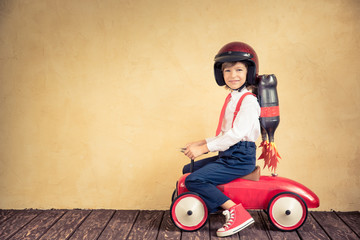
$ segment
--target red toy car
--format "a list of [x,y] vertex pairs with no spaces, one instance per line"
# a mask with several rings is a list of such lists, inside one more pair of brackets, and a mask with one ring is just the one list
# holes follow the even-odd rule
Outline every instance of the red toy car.
[[[308,212],[308,208],[315,208],[319,207],[319,199],[315,193],[303,185],[293,180],[275,175],[269,176],[260,176],[260,167],[258,166],[251,174],[222,185],[217,186],[220,190],[237,204],[240,203],[247,209],[265,209],[271,223],[278,229],[284,231],[292,231],[297,229],[303,225],[306,220]],[[189,192],[186,188],[184,182],[189,173],[184,175],[178,180],[176,188],[173,194],[170,212],[173,223],[179,228],[184,231],[195,231],[204,226],[207,221],[209,213],[205,203],[199,195],[193,192]]]

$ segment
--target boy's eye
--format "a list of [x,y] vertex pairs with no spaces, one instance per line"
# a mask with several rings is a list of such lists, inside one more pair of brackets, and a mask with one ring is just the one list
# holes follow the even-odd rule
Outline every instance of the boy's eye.
[[229,69],[225,69],[224,72],[230,72],[230,70]]
[[243,69],[237,69],[237,71],[243,71]]

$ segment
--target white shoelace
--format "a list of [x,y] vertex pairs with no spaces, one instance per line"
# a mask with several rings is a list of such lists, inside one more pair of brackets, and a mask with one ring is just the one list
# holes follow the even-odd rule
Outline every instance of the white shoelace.
[[226,222],[223,226],[224,229],[227,229],[233,222],[235,217],[234,210],[233,208],[231,211],[227,210],[223,211],[223,215],[225,215],[226,221]]

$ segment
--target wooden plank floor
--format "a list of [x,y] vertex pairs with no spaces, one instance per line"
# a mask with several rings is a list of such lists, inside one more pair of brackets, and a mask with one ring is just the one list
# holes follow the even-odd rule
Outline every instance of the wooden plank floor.
[[288,239],[292,240],[301,239],[360,239],[360,212],[310,212],[307,221],[301,228],[296,231],[290,232],[282,232],[274,229],[269,222],[266,214],[262,211],[249,211],[255,220],[254,224],[237,234],[230,237],[222,238],[216,237],[216,230],[223,225],[224,218],[221,214],[211,214],[208,223],[203,228],[195,232],[183,232],[176,228],[171,221],[169,211],[117,210],[0,210],[0,240],[29,239],[30,240],[39,239],[43,240],[60,239],[69,239],[73,240],[84,239],[90,240],[95,239],[103,240],[120,239],[161,239],[197,239],[201,240],[226,239],[262,239],[279,240]]

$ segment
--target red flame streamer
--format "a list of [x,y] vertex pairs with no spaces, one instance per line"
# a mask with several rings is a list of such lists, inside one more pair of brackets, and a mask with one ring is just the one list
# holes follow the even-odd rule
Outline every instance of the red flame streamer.
[[267,166],[269,170],[275,173],[276,172],[277,164],[279,163],[279,159],[281,159],[281,157],[274,142],[269,142],[266,140],[264,141],[262,141],[259,147],[259,148],[262,147],[262,152],[258,160],[263,159],[264,159],[264,165],[263,169]]

